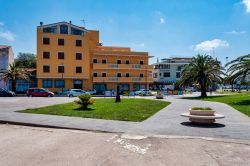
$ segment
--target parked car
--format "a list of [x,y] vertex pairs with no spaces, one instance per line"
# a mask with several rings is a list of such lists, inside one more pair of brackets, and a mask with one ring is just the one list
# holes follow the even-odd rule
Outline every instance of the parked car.
[[135,92],[135,95],[140,95],[140,94],[144,95],[148,95],[152,94],[152,91],[148,89],[140,89],[140,90]]
[[92,95],[95,94],[96,94],[96,90],[94,89],[92,89],[88,91],[87,92]]
[[46,89],[42,88],[29,88],[27,92],[26,91],[27,96],[32,97],[53,97],[54,95],[54,93]]
[[83,94],[89,94],[89,93],[83,90],[79,89],[70,89],[68,92],[67,96],[70,97],[76,97]]
[[0,89],[0,97],[11,97],[15,96],[15,93],[11,91],[1,88]]

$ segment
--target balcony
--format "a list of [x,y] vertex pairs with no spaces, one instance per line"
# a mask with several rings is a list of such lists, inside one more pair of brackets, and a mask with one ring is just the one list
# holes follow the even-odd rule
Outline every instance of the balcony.
[[129,82],[127,83],[134,82],[138,82],[149,83],[153,82],[153,78],[149,77],[93,77],[93,82],[97,83],[98,81],[98,83],[111,82]]
[[145,69],[143,70],[149,69],[153,69],[153,66],[152,65],[148,65],[132,64],[108,64],[94,63],[93,65],[93,69]]

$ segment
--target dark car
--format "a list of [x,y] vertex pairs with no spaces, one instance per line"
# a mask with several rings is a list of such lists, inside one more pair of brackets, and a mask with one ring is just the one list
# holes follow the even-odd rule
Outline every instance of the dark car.
[[15,96],[15,93],[11,91],[6,90],[2,88],[0,88],[0,97],[11,97]]
[[27,95],[27,96],[32,97],[53,97],[54,95],[54,93],[49,91],[49,90],[42,88],[29,88],[27,92],[26,91]]

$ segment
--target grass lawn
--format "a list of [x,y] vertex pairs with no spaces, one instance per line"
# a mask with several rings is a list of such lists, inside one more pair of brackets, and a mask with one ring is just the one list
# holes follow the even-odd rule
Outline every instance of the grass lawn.
[[250,117],[250,93],[243,93],[241,94],[237,94],[221,96],[209,96],[205,98],[197,97],[191,99],[196,99],[210,101],[221,102],[229,105],[241,112],[245,114]]
[[54,105],[39,108],[22,110],[16,112],[43,114],[57,115],[66,116],[81,117],[86,118],[105,119],[110,120],[133,121],[137,122],[142,121],[148,118],[157,112],[165,107],[171,103],[157,100],[137,99],[121,99],[121,103],[115,103],[115,98],[97,98],[95,105],[90,105],[88,110],[84,111],[78,109],[78,105],[72,102],[70,103]]

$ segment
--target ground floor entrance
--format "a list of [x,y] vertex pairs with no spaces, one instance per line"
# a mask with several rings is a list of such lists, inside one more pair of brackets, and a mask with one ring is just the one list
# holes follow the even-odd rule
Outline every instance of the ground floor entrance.
[[83,81],[81,80],[74,80],[73,83],[73,88],[76,89],[82,89],[83,87]]
[[103,94],[104,92],[105,90],[106,92],[107,87],[106,89],[106,84],[93,84],[93,89],[95,89],[97,94]]

